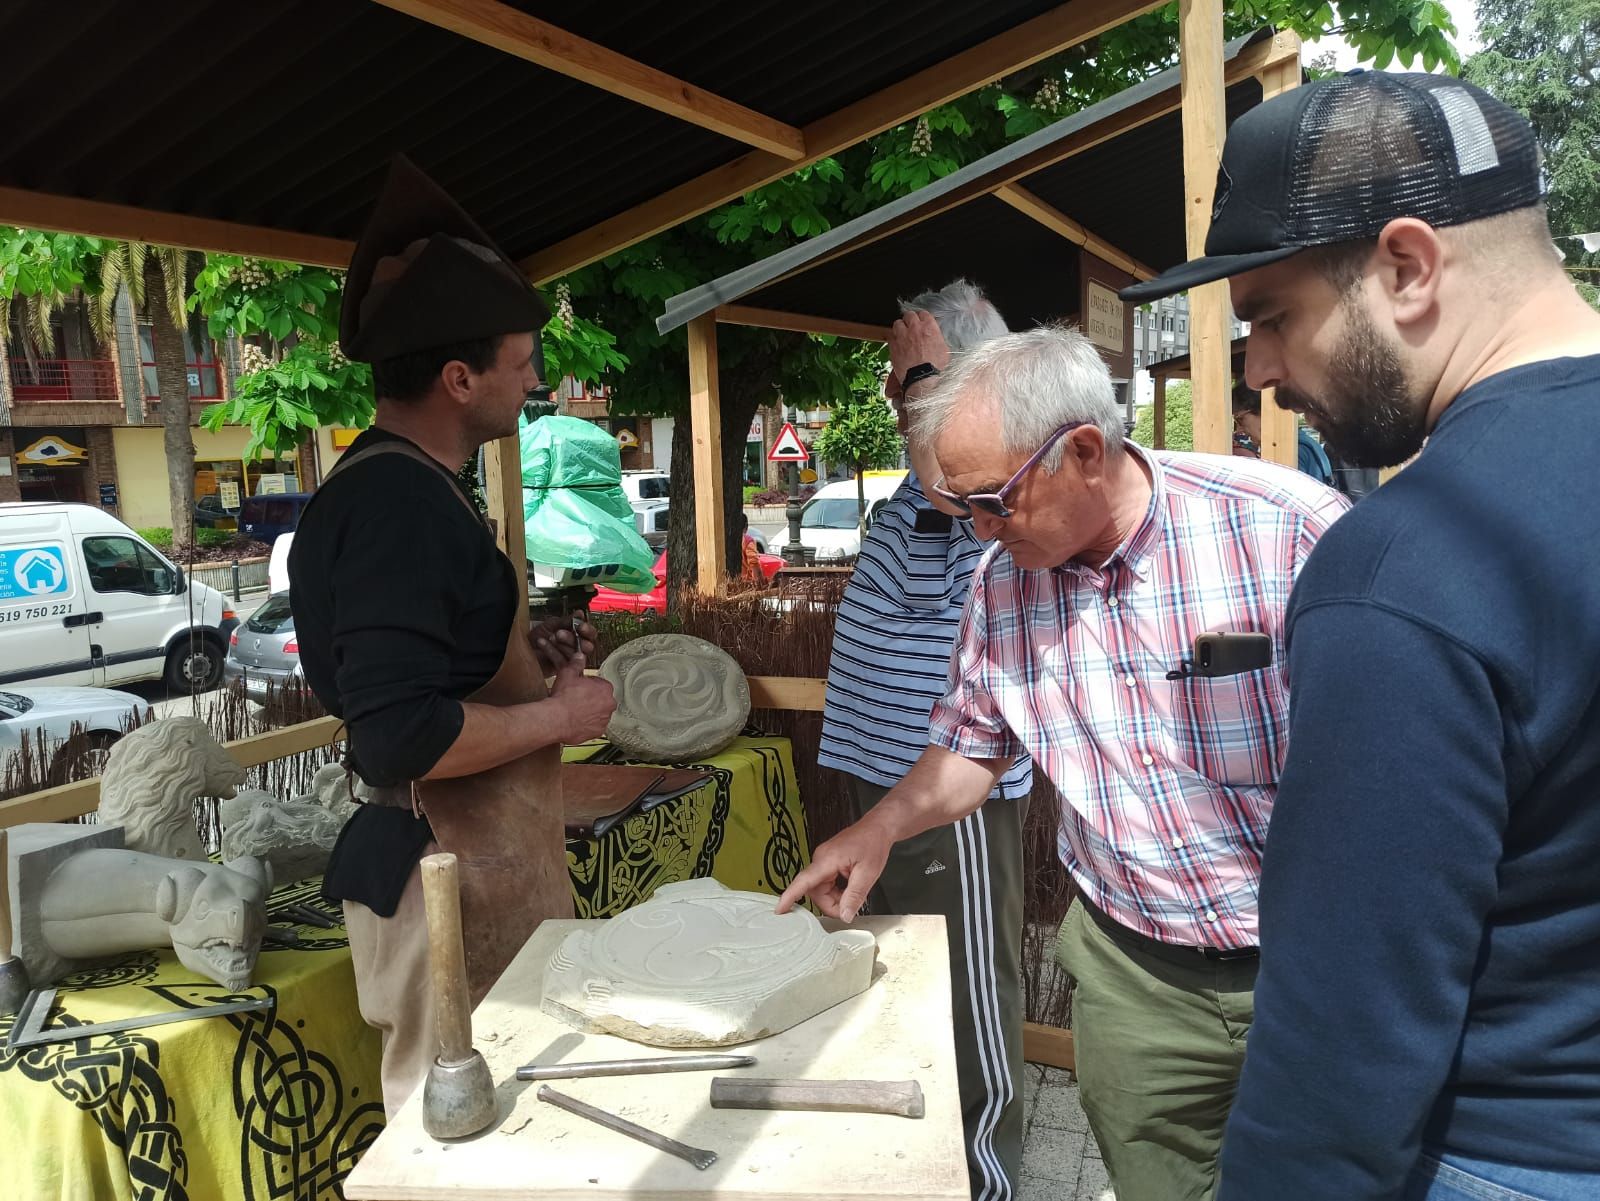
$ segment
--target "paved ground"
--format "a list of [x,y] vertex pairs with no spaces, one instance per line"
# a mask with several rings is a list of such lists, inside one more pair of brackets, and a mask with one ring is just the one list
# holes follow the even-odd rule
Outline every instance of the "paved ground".
[[1069,1072],[1028,1064],[1026,1070],[1025,1129],[1023,1161],[1018,1201],[1115,1201],[1099,1151],[1079,1102],[1077,1085]]

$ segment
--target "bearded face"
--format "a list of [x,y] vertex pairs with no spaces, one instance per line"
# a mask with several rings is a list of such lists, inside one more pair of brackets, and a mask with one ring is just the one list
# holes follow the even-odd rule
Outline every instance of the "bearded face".
[[1278,402],[1303,412],[1336,457],[1357,467],[1387,467],[1406,462],[1420,450],[1426,436],[1426,403],[1415,396],[1396,345],[1375,327],[1357,289],[1351,289],[1339,302],[1344,329],[1326,363],[1325,380],[1314,397],[1286,384],[1278,386]]

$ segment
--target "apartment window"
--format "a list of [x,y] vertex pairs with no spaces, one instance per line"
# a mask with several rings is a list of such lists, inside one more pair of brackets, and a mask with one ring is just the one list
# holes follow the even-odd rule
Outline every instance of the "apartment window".
[[1179,316],[1177,326],[1177,332],[1182,333],[1186,333],[1186,319]]
[[1136,350],[1133,355],[1133,364],[1136,370],[1140,368],[1142,364],[1140,352]]
[[[189,399],[215,400],[221,398],[220,380],[214,343],[207,338],[202,349],[196,351],[190,338],[184,336]],[[145,396],[150,399],[159,399],[159,392],[152,325],[143,322],[138,328],[141,368]]]
[[1142,328],[1142,309],[1136,307],[1133,317],[1134,329]]
[[1163,316],[1162,321],[1162,330],[1169,333],[1173,331],[1173,318],[1170,313]]

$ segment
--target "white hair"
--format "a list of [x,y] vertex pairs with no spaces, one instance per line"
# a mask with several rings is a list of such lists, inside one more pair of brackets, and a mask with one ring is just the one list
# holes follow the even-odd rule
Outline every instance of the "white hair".
[[[1120,452],[1124,443],[1123,418],[1108,369],[1095,347],[1079,331],[1062,326],[1045,326],[996,338],[956,358],[927,397],[920,398],[911,413],[912,438],[930,444],[946,429],[957,412],[970,400],[997,410],[1001,447],[1010,454],[1032,454],[1062,425],[1079,421],[1100,429],[1109,453]],[[1058,443],[1040,464],[1047,473],[1058,469],[1063,451]]]
[[998,311],[977,286],[964,279],[958,279],[940,289],[922,292],[910,300],[900,302],[901,311],[924,311],[933,316],[952,354],[960,354],[1008,332],[1008,328]]

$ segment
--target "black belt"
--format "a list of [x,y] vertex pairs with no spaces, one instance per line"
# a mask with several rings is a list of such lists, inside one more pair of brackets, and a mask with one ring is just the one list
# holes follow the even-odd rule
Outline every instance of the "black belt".
[[1094,921],[1115,940],[1151,953],[1197,952],[1207,960],[1223,962],[1259,959],[1259,947],[1227,948],[1167,943],[1130,929],[1117,922],[1092,903],[1080,892],[1077,899]]

